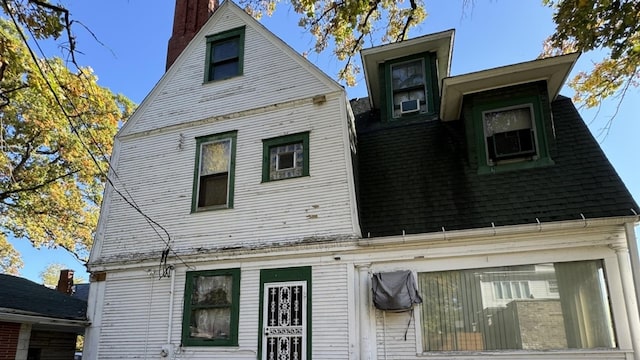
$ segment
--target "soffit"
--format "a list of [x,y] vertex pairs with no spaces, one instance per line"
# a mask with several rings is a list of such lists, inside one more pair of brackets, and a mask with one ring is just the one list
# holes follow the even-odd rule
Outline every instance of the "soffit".
[[398,42],[370,48],[361,51],[361,57],[363,65],[367,87],[372,108],[378,108],[382,91],[380,82],[379,65],[388,61],[416,54],[427,52],[436,52],[437,56],[438,80],[439,85],[444,78],[449,76],[454,32],[454,29]]
[[445,78],[442,83],[440,115],[441,120],[448,121],[459,119],[464,95],[515,85],[543,80],[547,81],[547,88],[550,101],[555,99],[567,78],[579,56],[578,52],[566,55],[536,60],[477,72]]

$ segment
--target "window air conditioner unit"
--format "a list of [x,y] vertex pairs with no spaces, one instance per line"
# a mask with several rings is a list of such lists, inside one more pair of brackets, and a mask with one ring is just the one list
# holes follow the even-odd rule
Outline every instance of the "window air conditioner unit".
[[410,100],[401,102],[400,107],[400,113],[403,114],[418,112],[420,109],[420,100],[418,99],[413,99],[415,100]]
[[510,158],[534,155],[536,152],[535,147],[534,132],[530,129],[521,129],[523,130],[508,131],[494,134],[491,139],[493,150],[492,148],[496,160],[506,159]]

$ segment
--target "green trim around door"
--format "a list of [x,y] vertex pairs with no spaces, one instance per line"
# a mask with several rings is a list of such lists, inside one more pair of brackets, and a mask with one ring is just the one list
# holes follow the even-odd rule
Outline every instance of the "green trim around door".
[[305,281],[307,292],[306,307],[307,311],[306,316],[306,344],[306,360],[311,360],[312,337],[311,327],[312,329],[312,310],[311,306],[312,302],[312,267],[293,267],[291,268],[265,269],[260,271],[259,314],[258,343],[258,359],[262,359],[262,353],[263,349],[262,342],[264,325],[263,323],[264,287],[265,283],[291,282],[298,281]]

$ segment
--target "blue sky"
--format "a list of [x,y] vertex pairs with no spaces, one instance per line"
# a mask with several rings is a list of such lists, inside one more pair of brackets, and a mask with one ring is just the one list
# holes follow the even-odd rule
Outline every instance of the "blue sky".
[[[139,104],[164,73],[167,43],[171,33],[175,0],[158,0],[152,1],[120,0],[84,1],[60,0],[69,9],[73,20],[78,20],[95,35],[98,41],[80,24],[74,25],[79,51],[78,60],[81,65],[91,66],[99,78],[99,83],[115,92],[124,94]],[[428,16],[425,22],[411,32],[411,37],[456,28],[451,74],[456,75],[535,59],[540,53],[544,39],[553,33],[552,10],[542,6],[540,0],[518,1],[476,1],[474,7],[463,9],[462,0],[448,1],[426,1]],[[600,134],[616,110],[617,100],[612,98],[598,110],[580,110],[585,121],[636,200],[640,200],[640,170],[636,143],[640,130],[640,120],[635,111],[640,100],[640,90],[633,88],[627,95],[606,137]],[[49,263],[61,263],[76,271],[78,276],[88,278],[83,266],[63,250],[34,250],[27,241],[14,240],[13,244],[21,252],[25,265],[21,272],[22,276],[39,282],[39,274]],[[298,16],[285,3],[280,4],[273,18],[264,17],[262,23],[300,53],[309,51],[314,45],[313,37],[297,26]],[[307,58],[332,77],[336,76],[340,64],[328,54],[317,54],[310,52]],[[582,54],[573,72],[589,69],[591,63],[598,59],[598,53]],[[361,75],[357,86],[347,89],[350,98],[366,96],[366,88]],[[50,46],[45,56],[61,56],[60,50]],[[572,90],[565,87],[560,94],[571,96]]]

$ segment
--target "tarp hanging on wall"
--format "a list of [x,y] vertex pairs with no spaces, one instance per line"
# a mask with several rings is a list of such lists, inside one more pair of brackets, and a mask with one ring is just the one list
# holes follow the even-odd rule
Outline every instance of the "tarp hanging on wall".
[[396,311],[407,311],[412,309],[414,305],[422,303],[422,299],[418,292],[414,278],[410,270],[404,270],[395,272],[373,273],[372,283],[373,301],[376,308],[381,310]]

